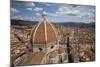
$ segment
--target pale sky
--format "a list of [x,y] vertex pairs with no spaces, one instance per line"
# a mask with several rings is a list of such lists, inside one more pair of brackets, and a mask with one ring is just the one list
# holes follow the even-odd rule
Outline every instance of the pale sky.
[[47,14],[49,21],[56,22],[82,22],[86,23],[95,22],[95,6],[91,5],[81,5],[69,4],[53,3],[36,2],[29,1],[25,2],[27,1],[11,1],[11,19],[25,20],[32,21],[39,21],[41,18],[41,12],[43,11]]

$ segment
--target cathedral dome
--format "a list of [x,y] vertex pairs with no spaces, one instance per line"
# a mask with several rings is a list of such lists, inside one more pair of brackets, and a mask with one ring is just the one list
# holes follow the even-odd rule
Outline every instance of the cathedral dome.
[[48,21],[47,17],[44,17],[42,21],[37,24],[32,33],[32,44],[46,44],[57,41],[57,37],[54,26],[50,23]]

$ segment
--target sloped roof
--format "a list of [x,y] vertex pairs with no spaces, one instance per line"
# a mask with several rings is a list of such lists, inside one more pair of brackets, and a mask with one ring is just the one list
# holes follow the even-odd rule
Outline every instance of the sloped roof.
[[43,21],[39,22],[35,28],[34,29],[32,35],[32,43],[35,44],[46,44],[52,42],[57,41],[57,38],[54,26],[53,25],[49,23],[47,18],[44,18]]
[[24,63],[29,65],[32,64],[41,64],[42,61],[44,57],[45,53],[46,52],[44,52],[40,51],[42,52],[37,52],[33,53],[30,57],[30,58]]

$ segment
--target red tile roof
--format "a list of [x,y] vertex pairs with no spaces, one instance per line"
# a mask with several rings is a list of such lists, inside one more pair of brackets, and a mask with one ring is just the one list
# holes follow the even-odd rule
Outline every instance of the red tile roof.
[[65,52],[63,51],[65,51],[63,47],[60,46],[58,51],[59,53],[60,54]]
[[42,22],[38,23],[38,24],[34,29],[32,35],[32,43],[35,44],[44,44],[52,42],[57,41],[57,37],[55,32],[54,27],[53,25],[49,23],[47,19],[44,19]]
[[33,53],[30,57],[25,63],[26,64],[41,64],[41,60],[42,61],[45,54],[45,53],[41,51],[42,52],[37,52]]

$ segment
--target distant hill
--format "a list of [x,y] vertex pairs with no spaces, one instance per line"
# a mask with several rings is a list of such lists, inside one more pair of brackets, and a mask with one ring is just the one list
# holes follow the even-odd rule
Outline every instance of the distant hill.
[[[91,27],[95,28],[95,23],[93,22],[89,23],[85,23],[79,22],[78,23],[74,22],[65,22],[53,23],[53,22],[51,23],[57,26],[61,26],[70,27]],[[19,20],[11,20],[11,25],[17,25],[21,26],[30,25],[34,25],[39,22],[37,21],[31,21]]]
[[80,22],[81,23],[71,22],[65,22],[61,23],[52,23],[59,26],[72,27],[82,27],[86,28],[87,27],[91,27],[95,28],[95,22],[88,23],[84,23]]
[[37,21],[31,21],[19,20],[11,20],[11,25],[17,25],[22,26],[29,25],[33,25],[39,22]]

